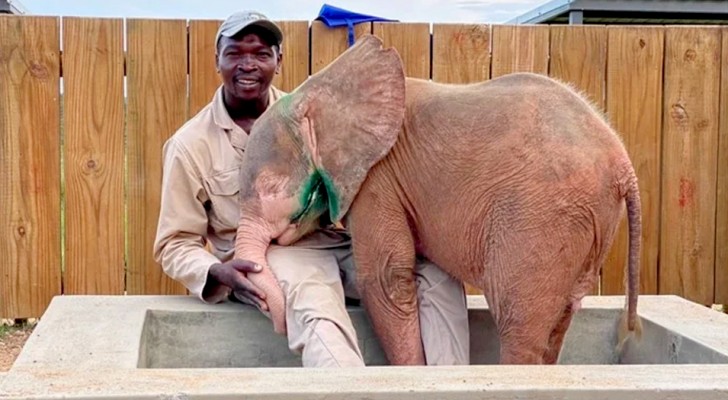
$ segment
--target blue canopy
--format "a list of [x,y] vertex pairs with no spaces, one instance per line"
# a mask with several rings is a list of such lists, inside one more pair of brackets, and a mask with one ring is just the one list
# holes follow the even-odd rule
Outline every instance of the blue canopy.
[[316,19],[324,22],[329,27],[348,26],[348,40],[349,46],[353,45],[355,41],[354,36],[354,25],[358,23],[377,21],[392,22],[398,22],[397,20],[387,19],[353,12],[326,4],[324,4],[321,9],[317,18]]

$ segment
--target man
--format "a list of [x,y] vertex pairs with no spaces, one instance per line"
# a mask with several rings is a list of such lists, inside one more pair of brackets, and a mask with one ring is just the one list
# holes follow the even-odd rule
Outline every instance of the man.
[[[249,131],[255,120],[284,93],[270,84],[280,70],[283,35],[280,28],[256,11],[231,14],[220,26],[216,39],[216,66],[222,81],[211,102],[174,134],[164,145],[163,160],[162,198],[158,228],[153,255],[168,276],[180,282],[195,296],[208,304],[229,300],[254,305],[263,311],[267,309],[263,292],[247,279],[247,274],[256,273],[256,266],[249,261],[233,259],[235,238],[239,214],[237,199],[239,191],[238,172]],[[354,285],[353,260],[350,239],[346,233],[335,229],[322,229],[287,247],[272,245],[267,256],[269,265],[280,281],[286,297],[286,314],[289,348],[301,356],[305,367],[364,366],[353,325],[345,308],[345,296],[358,298]],[[431,263],[422,262],[416,267],[423,342],[428,364],[469,364],[469,340],[464,287]]]

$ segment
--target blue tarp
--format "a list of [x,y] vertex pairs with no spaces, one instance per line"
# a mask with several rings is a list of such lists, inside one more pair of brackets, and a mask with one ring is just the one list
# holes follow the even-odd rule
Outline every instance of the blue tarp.
[[324,3],[316,19],[321,21],[329,27],[348,26],[348,40],[349,46],[353,45],[355,41],[354,32],[354,25],[359,23],[376,21],[393,22],[399,22],[396,20],[389,19],[357,13],[333,6]]

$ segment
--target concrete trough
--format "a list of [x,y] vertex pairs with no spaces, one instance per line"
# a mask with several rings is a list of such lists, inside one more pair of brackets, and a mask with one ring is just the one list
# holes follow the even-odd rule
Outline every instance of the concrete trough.
[[54,298],[9,373],[0,376],[0,399],[110,398],[219,399],[247,398],[284,399],[481,399],[690,399],[728,399],[728,316],[674,296],[641,296],[638,310],[645,329],[639,342],[629,342],[620,355],[615,352],[616,328],[624,302],[623,296],[586,297],[568,332],[558,366],[497,366],[498,342],[486,303],[481,296],[469,296],[472,365],[447,367],[388,367],[363,308],[349,307],[368,368],[344,369],[302,369],[299,356],[290,352],[285,339],[272,333],[270,322],[256,310],[240,304],[205,305],[190,296],[63,296]]

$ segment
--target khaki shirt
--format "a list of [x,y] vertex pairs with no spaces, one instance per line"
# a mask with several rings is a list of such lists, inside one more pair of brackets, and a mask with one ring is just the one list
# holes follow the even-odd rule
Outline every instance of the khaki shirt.
[[[210,266],[216,263],[228,261],[234,254],[233,248],[239,217],[238,197],[239,191],[239,167],[248,137],[247,133],[231,119],[224,105],[221,86],[215,93],[212,101],[165,142],[163,149],[163,170],[160,211],[157,232],[154,244],[154,257],[166,274],[184,285],[191,293],[204,301],[214,303],[225,299],[229,293],[229,288],[222,286],[213,291],[209,297],[202,299],[202,293]],[[270,92],[270,105],[286,94],[271,85]]]

